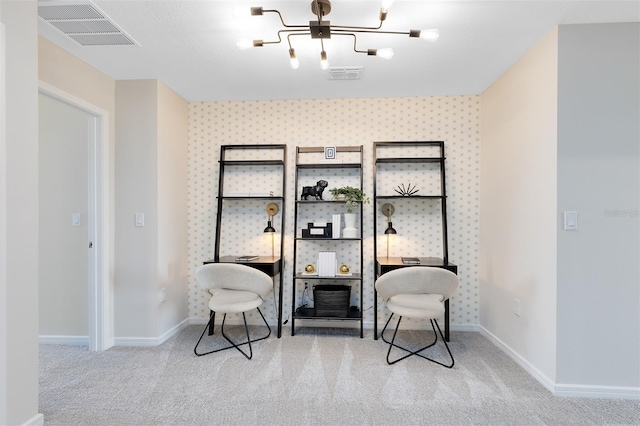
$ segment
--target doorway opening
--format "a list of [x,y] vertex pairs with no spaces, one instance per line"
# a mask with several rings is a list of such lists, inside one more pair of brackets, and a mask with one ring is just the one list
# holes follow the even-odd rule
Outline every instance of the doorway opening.
[[41,321],[41,342],[88,344],[91,351],[101,351],[113,346],[113,294],[109,277],[110,264],[109,247],[109,198],[108,113],[103,110],[44,82],[39,83],[39,96],[41,112],[40,123],[40,171],[42,175],[39,198],[42,205],[40,212],[40,261],[41,315],[55,319],[51,322]]

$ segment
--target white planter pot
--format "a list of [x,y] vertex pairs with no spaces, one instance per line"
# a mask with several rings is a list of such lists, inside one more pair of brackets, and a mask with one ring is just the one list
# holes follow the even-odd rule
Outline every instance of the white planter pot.
[[356,214],[352,213],[345,213],[344,216],[345,227],[343,233],[344,238],[357,238],[358,234],[358,230],[356,228],[356,218],[357,220]]

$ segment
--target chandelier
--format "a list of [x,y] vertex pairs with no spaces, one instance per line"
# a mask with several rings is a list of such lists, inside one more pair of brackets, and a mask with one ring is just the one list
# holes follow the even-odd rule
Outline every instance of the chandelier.
[[282,42],[285,35],[288,44],[291,67],[295,69],[299,68],[299,62],[292,44],[292,37],[299,36],[309,36],[320,41],[320,65],[322,69],[327,69],[329,65],[327,53],[324,44],[324,39],[329,39],[333,36],[345,36],[353,38],[353,48],[356,53],[361,53],[386,59],[391,59],[394,51],[390,48],[358,50],[356,34],[361,33],[392,34],[407,35],[412,38],[420,38],[433,42],[438,39],[440,32],[436,29],[399,31],[382,31],[381,27],[387,16],[388,10],[394,0],[382,0],[379,16],[379,25],[375,27],[369,27],[338,25],[333,25],[329,22],[322,19],[331,12],[331,0],[311,0],[311,11],[318,18],[310,21],[308,25],[287,25],[279,11],[274,9],[265,9],[261,7],[250,7],[250,16],[261,16],[267,13],[274,13],[278,15],[283,28],[277,32],[277,40],[272,41],[256,40],[247,40],[243,39],[238,41],[238,47],[242,49],[253,47],[262,47],[268,44],[278,44]]

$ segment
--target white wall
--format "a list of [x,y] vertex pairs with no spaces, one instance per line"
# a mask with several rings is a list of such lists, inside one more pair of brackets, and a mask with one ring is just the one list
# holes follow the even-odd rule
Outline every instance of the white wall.
[[70,96],[74,97],[82,103],[99,109],[105,112],[103,119],[106,126],[106,147],[106,164],[103,171],[102,162],[102,156],[99,157],[100,165],[99,173],[103,175],[103,185],[102,189],[106,188],[106,193],[102,195],[103,201],[107,203],[107,211],[103,215],[106,222],[104,236],[107,263],[104,282],[108,312],[104,315],[110,319],[105,326],[106,347],[112,344],[114,335],[113,325],[114,309],[114,238],[115,226],[114,213],[115,197],[114,188],[115,104],[115,81],[109,77],[86,64],[49,41],[40,37],[38,41],[38,76],[41,81],[48,84]]
[[[43,94],[39,94],[39,277],[39,335],[89,336],[88,266],[88,204],[89,116],[86,112]],[[72,226],[72,213],[80,213],[81,226]]]
[[573,25],[561,26],[559,30],[558,113],[558,223],[564,210],[578,210],[579,229],[575,231],[560,231],[558,237],[558,327],[557,382],[564,386],[579,385],[634,387],[640,393],[640,227],[639,222],[640,162],[640,23],[623,24]]
[[162,335],[184,319],[188,318],[187,255],[187,150],[188,120],[188,103],[171,89],[159,81],[157,86],[158,122],[158,140],[157,157],[158,177],[157,181],[158,203],[158,289],[165,288],[167,296],[166,302],[162,303],[159,308],[158,334]]
[[6,216],[7,211],[6,206],[7,202],[6,165],[6,132],[4,131],[6,124],[5,62],[5,28],[2,18],[2,8],[0,4],[0,130],[0,165],[0,414],[0,422],[6,423],[7,387],[7,319],[5,314],[7,307],[7,272],[6,258],[7,248],[6,225],[7,225]]
[[4,66],[6,112],[3,116],[4,125],[0,129],[3,133],[0,139],[0,179],[0,305],[0,412],[0,424],[18,424],[42,421],[38,413],[38,273],[37,269],[38,255],[38,146],[37,123],[38,112],[37,43],[37,3],[33,1],[1,1],[0,6],[0,22],[5,26],[5,56],[2,62]]
[[[117,205],[116,210],[116,333],[119,338],[157,338],[187,319],[186,269],[187,259],[187,205],[186,201],[187,181],[187,103],[170,89],[156,80],[116,81],[116,119],[117,123],[116,172]],[[134,213],[145,213],[145,227],[134,227]],[[166,289],[167,300],[161,303],[157,299],[161,288]]]
[[[116,127],[115,172],[116,210],[115,261],[116,265],[115,286],[116,297],[115,312],[115,328],[117,337],[155,337],[157,333],[157,256],[158,244],[157,173],[157,82],[153,80],[116,81]],[[136,213],[144,213],[144,227],[135,227],[134,218]]]
[[[480,324],[488,333],[508,347],[529,366],[530,371],[549,386],[555,381],[556,325],[556,244],[557,224],[556,177],[557,115],[556,110],[557,88],[557,30],[553,30],[481,95],[482,137],[481,147],[480,234]],[[513,310],[514,299],[520,300],[521,314],[518,318]]]
[[[42,81],[107,112],[109,154],[108,179],[110,212],[109,216],[109,289],[112,305],[116,338],[157,338],[186,318],[186,200],[186,157],[187,121],[186,102],[164,85],[154,80],[135,82],[118,82],[118,114],[116,118],[116,82],[45,39],[39,38],[39,77]],[[145,228],[137,228],[133,226],[135,212],[145,213]],[[167,288],[167,301],[158,307],[157,297],[159,288]],[[116,146],[116,120],[120,135]],[[158,216],[159,204],[162,215]]]

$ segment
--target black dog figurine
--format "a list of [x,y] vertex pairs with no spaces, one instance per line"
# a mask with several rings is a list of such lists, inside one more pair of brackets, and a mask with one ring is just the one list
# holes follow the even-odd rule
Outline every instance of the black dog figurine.
[[328,182],[324,180],[319,180],[315,186],[305,186],[302,190],[301,199],[307,200],[307,197],[310,196],[315,197],[315,200],[322,200],[322,196],[324,189],[328,186]]

